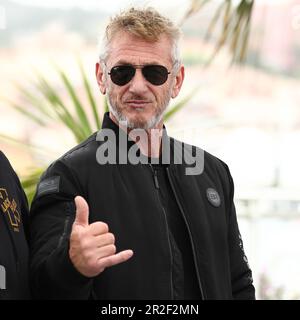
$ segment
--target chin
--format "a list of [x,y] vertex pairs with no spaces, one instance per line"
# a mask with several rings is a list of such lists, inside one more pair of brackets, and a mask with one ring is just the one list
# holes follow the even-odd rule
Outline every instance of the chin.
[[132,129],[148,129],[148,121],[144,119],[133,117],[134,118],[129,117],[128,120],[128,127]]
[[160,120],[160,118],[156,116],[151,116],[153,117],[140,117],[128,118],[128,127],[132,129],[141,129],[148,130],[153,128],[157,125]]

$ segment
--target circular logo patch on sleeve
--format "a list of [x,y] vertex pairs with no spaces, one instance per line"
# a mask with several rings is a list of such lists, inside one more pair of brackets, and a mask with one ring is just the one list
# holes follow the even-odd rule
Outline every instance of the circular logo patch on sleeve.
[[220,197],[218,193],[215,189],[211,188],[208,188],[206,192],[207,198],[210,203],[215,207],[219,207],[221,203],[221,201]]

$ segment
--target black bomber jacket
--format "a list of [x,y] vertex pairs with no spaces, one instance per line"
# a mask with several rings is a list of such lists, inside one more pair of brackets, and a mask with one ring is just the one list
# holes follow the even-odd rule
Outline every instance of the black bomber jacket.
[[30,299],[29,278],[29,253],[27,240],[28,234],[28,209],[27,200],[18,178],[5,155],[0,150],[0,300],[17,300]]
[[[98,164],[99,149],[105,142],[98,139],[104,129],[110,129],[116,133],[117,138],[110,141],[111,146],[115,146],[118,154],[122,148],[119,144],[119,129],[106,112],[101,130],[51,164],[41,178],[31,209],[31,283],[34,296],[45,299],[173,299],[172,284],[172,256],[168,236],[168,227],[158,200],[155,179],[150,165],[145,163],[129,164]],[[179,165],[172,156],[167,171],[169,180],[177,202],[187,227],[192,248],[197,278],[203,299],[255,299],[255,290],[253,285],[252,276],[243,248],[243,244],[239,231],[233,199],[234,192],[232,179],[227,165],[207,152],[203,152],[204,168],[202,173],[197,175],[186,175],[186,168],[192,165],[186,161]],[[91,279],[80,274],[73,266],[68,254],[70,232],[75,216],[74,196],[82,195],[89,204],[90,211],[89,222],[103,221],[108,224],[110,232],[114,233],[117,252],[131,248],[134,253],[133,257],[124,263],[105,269],[102,273]],[[165,134],[164,138],[170,142],[170,154],[175,150],[177,141]],[[125,152],[135,144],[131,139]],[[197,151],[196,147],[192,147],[190,156]]]

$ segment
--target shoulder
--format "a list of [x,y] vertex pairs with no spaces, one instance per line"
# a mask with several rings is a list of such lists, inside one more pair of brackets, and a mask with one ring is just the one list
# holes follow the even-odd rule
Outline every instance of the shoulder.
[[96,132],[84,141],[74,147],[50,164],[50,165],[45,173],[55,171],[60,169],[64,171],[67,168],[71,169],[73,168],[77,168],[83,165],[88,165],[92,161],[96,159],[95,155],[98,145],[96,138],[98,132]]
[[227,175],[229,171],[228,165],[223,161],[214,155],[201,148],[197,146],[186,143],[170,137],[171,144],[173,144],[174,153],[176,158],[176,152],[180,149],[180,155],[182,156],[185,163],[190,163],[193,161],[202,161],[203,169],[206,171],[214,171],[219,174],[223,174]]
[[49,166],[41,176],[37,189],[36,197],[45,196],[43,195],[61,193],[69,194],[78,193],[79,190],[82,190],[82,179],[87,175],[87,171],[92,167],[92,163],[96,161],[96,151],[98,144],[96,137],[97,133],[94,133],[93,135],[70,150],[49,165]]
[[228,165],[222,160],[214,155],[206,151],[205,152],[205,170],[210,171],[214,170],[220,175],[226,177],[231,174],[230,173]]
[[176,155],[176,149],[181,149],[183,153],[182,155],[184,163],[193,169],[198,168],[195,170],[195,176],[200,176],[204,175],[212,181],[219,180],[223,187],[228,188],[233,188],[233,182],[230,171],[228,166],[225,162],[214,155],[201,148],[200,147],[182,142],[173,138],[170,139],[174,142],[175,157]]
[[19,185],[19,180],[14,170],[9,161],[2,151],[0,151],[0,173],[2,172],[2,176],[1,173],[0,176],[5,177],[10,179],[13,178]]
[[0,149],[0,165],[2,169],[4,168],[8,168],[12,170],[12,168],[9,161],[2,151]]
[[4,186],[5,190],[7,187],[20,201],[23,209],[22,212],[26,213],[27,209],[27,199],[20,182],[19,178],[11,165],[9,161],[2,151],[0,151],[0,186]]
[[72,163],[72,162],[89,160],[91,157],[95,157],[95,153],[99,145],[98,141],[96,140],[97,134],[97,132],[93,134],[88,138],[67,152],[61,157],[60,156],[59,160],[69,163],[68,162]]

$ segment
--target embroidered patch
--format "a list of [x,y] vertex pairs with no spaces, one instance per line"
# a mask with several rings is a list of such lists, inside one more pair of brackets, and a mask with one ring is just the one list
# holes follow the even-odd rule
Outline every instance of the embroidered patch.
[[215,207],[219,207],[221,203],[221,201],[220,197],[218,193],[215,189],[211,188],[208,188],[206,192],[207,198],[210,203]]
[[37,189],[37,197],[43,195],[55,193],[59,193],[60,176],[54,176],[49,178],[48,178],[40,182]]
[[17,203],[15,199],[10,197],[7,190],[4,188],[0,188],[0,207],[3,213],[7,215],[9,221],[12,227],[15,232],[19,232],[19,228],[21,223],[21,217],[19,212],[18,209]]

